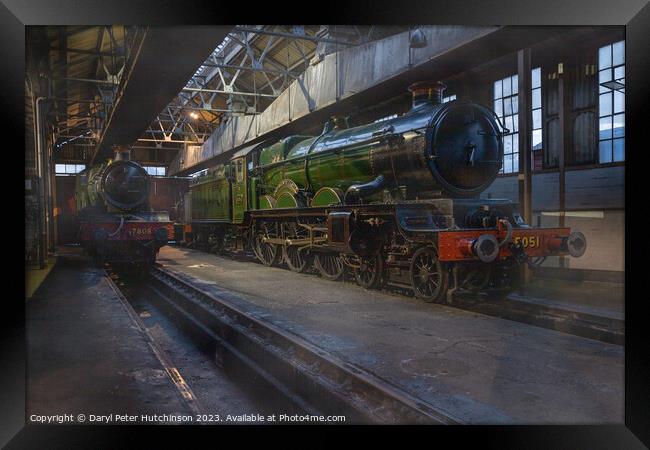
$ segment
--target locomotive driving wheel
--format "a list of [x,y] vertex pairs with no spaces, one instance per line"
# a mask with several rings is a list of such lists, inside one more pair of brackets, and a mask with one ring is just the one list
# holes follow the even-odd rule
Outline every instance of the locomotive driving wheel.
[[208,238],[208,246],[210,252],[218,255],[223,253],[225,249],[226,244],[226,240],[225,235],[221,233],[216,233],[218,234],[213,235]]
[[360,262],[359,267],[354,269],[355,278],[359,286],[368,289],[374,289],[380,287],[383,280],[383,273],[384,267],[383,258],[379,253],[373,256],[360,258]]
[[277,245],[268,243],[264,241],[264,237],[269,235],[268,230],[265,226],[265,232],[263,233],[259,232],[255,234],[253,246],[254,251],[259,261],[263,264],[267,266],[273,266],[278,262],[278,258],[279,254]]
[[314,257],[314,266],[323,278],[333,281],[337,281],[341,279],[345,271],[345,267],[343,262],[337,254],[321,253],[317,253]]
[[[299,273],[304,273],[311,267],[312,259],[313,259],[308,248],[297,246],[299,245],[284,245],[282,248],[282,258],[290,270]],[[286,224],[285,226],[287,235],[292,239],[299,239],[308,237],[308,232],[304,229],[293,224]]]
[[285,245],[282,249],[283,251],[283,258],[287,265],[290,270],[299,273],[303,273],[307,271],[310,266],[311,258],[307,250],[294,245],[290,246]]
[[427,302],[435,302],[444,297],[447,290],[448,280],[448,273],[438,258],[436,250],[432,247],[423,247],[416,251],[412,258],[410,266],[410,276],[412,286],[415,296],[422,299]]

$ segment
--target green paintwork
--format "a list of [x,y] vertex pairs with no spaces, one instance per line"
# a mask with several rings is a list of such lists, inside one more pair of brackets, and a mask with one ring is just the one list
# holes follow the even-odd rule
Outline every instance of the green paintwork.
[[191,188],[191,198],[192,220],[212,220],[229,222],[231,220],[230,213],[230,185],[225,175],[225,165],[219,165],[212,169],[210,173],[193,181]]
[[246,183],[247,179],[247,172],[245,164],[245,158],[241,157],[232,161],[231,164],[234,177],[231,184],[232,188],[233,215],[232,222],[235,223],[243,223],[244,213],[248,207]]
[[261,166],[271,165],[285,160],[290,149],[300,142],[310,138],[310,136],[306,136],[296,135],[283,139],[272,145],[263,149],[260,153],[259,164]]
[[375,176],[369,163],[371,146],[366,145],[358,148],[352,148],[343,150],[339,152],[319,152],[309,156],[308,171],[308,175],[311,182],[311,188],[316,191],[324,187],[328,187],[337,188],[344,191],[350,186],[357,183],[363,183],[373,180]]
[[102,200],[98,191],[100,182],[100,177],[104,170],[112,161],[109,160],[108,162],[95,166],[83,171],[76,176],[75,187],[75,194],[76,206],[78,211],[91,206],[100,207],[102,204]]
[[272,196],[268,195],[265,195],[260,197],[259,204],[259,209],[263,210],[268,209],[273,209],[275,206],[275,200]]
[[[431,116],[431,108],[425,107],[389,121],[379,122],[357,127],[342,129],[334,129],[318,137],[297,136],[291,149],[286,150],[286,144],[292,142],[290,138],[263,149],[260,155],[261,176],[264,192],[272,193],[279,183],[286,179],[292,180],[302,189],[315,192],[324,187],[332,187],[344,191],[351,185],[370,181],[376,177],[370,165],[370,151],[378,144],[379,139],[373,138],[392,126],[391,134],[425,128]],[[281,153],[287,156],[281,158]],[[274,160],[272,155],[276,155]]]
[[283,192],[277,199],[276,208],[296,208],[298,205],[295,196],[288,192]]
[[318,138],[319,137],[310,137],[310,138],[303,140],[299,142],[291,148],[286,157],[287,160],[304,157],[308,153],[309,149]]
[[249,189],[250,209],[259,209],[259,190],[258,192],[259,187],[258,185],[259,181],[258,177],[253,176],[249,178]]
[[[426,129],[431,116],[431,107],[423,107],[391,120],[345,129],[335,128],[317,137],[297,135],[286,138],[260,150],[258,164],[252,171],[246,170],[239,180],[234,175],[232,183],[232,206],[234,223],[241,223],[247,208],[267,209],[297,206],[294,189],[288,190],[277,187],[289,180],[300,190],[313,194],[320,191],[319,195],[311,201],[311,207],[340,203],[343,193],[353,184],[369,182],[377,176],[371,165],[371,153],[374,147],[383,145],[380,141],[384,133],[397,134]],[[250,155],[233,160],[230,164],[241,164],[242,168],[246,167],[246,158],[251,162]],[[250,179],[250,186],[246,185]],[[227,189],[223,186],[219,189]]]
[[314,196],[310,206],[314,207],[327,206],[335,205],[340,204],[343,198],[343,193],[340,189],[326,187],[319,190]]
[[290,179],[285,179],[277,186],[276,186],[273,192],[273,196],[278,199],[280,195],[285,192],[288,192],[293,195],[299,192],[300,188],[295,182]]

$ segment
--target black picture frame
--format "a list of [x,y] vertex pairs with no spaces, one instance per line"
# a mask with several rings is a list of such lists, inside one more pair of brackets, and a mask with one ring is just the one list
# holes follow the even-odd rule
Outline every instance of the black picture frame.
[[[626,27],[626,69],[628,82],[626,104],[626,195],[625,258],[626,264],[625,425],[429,427],[408,427],[408,431],[430,445],[439,445],[444,441],[457,445],[469,439],[482,446],[505,448],[643,448],[650,445],[650,359],[645,295],[634,293],[642,292],[643,246],[647,233],[643,229],[645,204],[640,172],[644,169],[642,131],[647,126],[650,70],[650,6],[646,0],[602,0],[546,1],[532,0],[482,1],[478,0],[425,2],[375,0],[341,4],[323,3],[306,5],[274,2],[264,7],[257,3],[238,14],[229,10],[228,3],[200,0],[190,2],[153,0],[74,1],[70,0],[2,0],[0,7],[1,114],[5,137],[3,174],[12,176],[3,185],[7,192],[4,205],[5,241],[16,246],[6,246],[3,290],[16,286],[17,292],[2,296],[0,396],[0,444],[13,448],[134,447],[133,435],[151,427],[47,426],[25,425],[25,357],[24,294],[9,271],[21,270],[14,261],[20,253],[20,212],[24,207],[22,200],[12,194],[12,186],[21,182],[15,174],[21,162],[20,149],[24,144],[24,125],[25,25],[109,24],[194,25],[248,23],[328,23],[401,24],[409,23],[479,25],[503,24],[525,26],[550,25],[621,25]],[[156,435],[165,439],[173,434],[187,437],[185,427],[156,427]],[[193,427],[192,433],[209,431],[223,433],[223,427]],[[370,432],[381,438],[385,431],[373,428]],[[414,437],[401,445],[417,445]],[[244,435],[250,428],[234,430]],[[15,136],[15,141],[9,145],[9,135]],[[312,427],[301,427],[307,431],[314,431]]]

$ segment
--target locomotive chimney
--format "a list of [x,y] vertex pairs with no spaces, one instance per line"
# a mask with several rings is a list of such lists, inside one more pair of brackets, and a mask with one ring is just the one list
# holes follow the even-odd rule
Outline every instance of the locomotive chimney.
[[443,83],[438,81],[434,82],[430,81],[423,81],[421,82],[417,82],[409,86],[409,90],[412,94],[412,108],[418,107],[424,104],[429,104],[436,105],[442,103],[443,93],[447,86]]
[[114,161],[129,161],[130,159],[131,150],[130,147],[121,145],[115,145],[117,146],[113,146],[114,156]]

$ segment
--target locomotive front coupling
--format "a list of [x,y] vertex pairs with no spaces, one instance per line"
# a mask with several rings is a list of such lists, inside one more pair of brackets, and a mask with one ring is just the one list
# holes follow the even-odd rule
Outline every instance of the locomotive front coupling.
[[585,253],[587,245],[585,236],[578,231],[571,232],[570,228],[514,228],[506,219],[499,219],[497,227],[492,229],[447,231],[441,231],[438,235],[439,258],[441,261],[456,262],[476,260],[488,263],[501,259],[516,257],[524,260],[531,257],[564,256],[581,257]]

